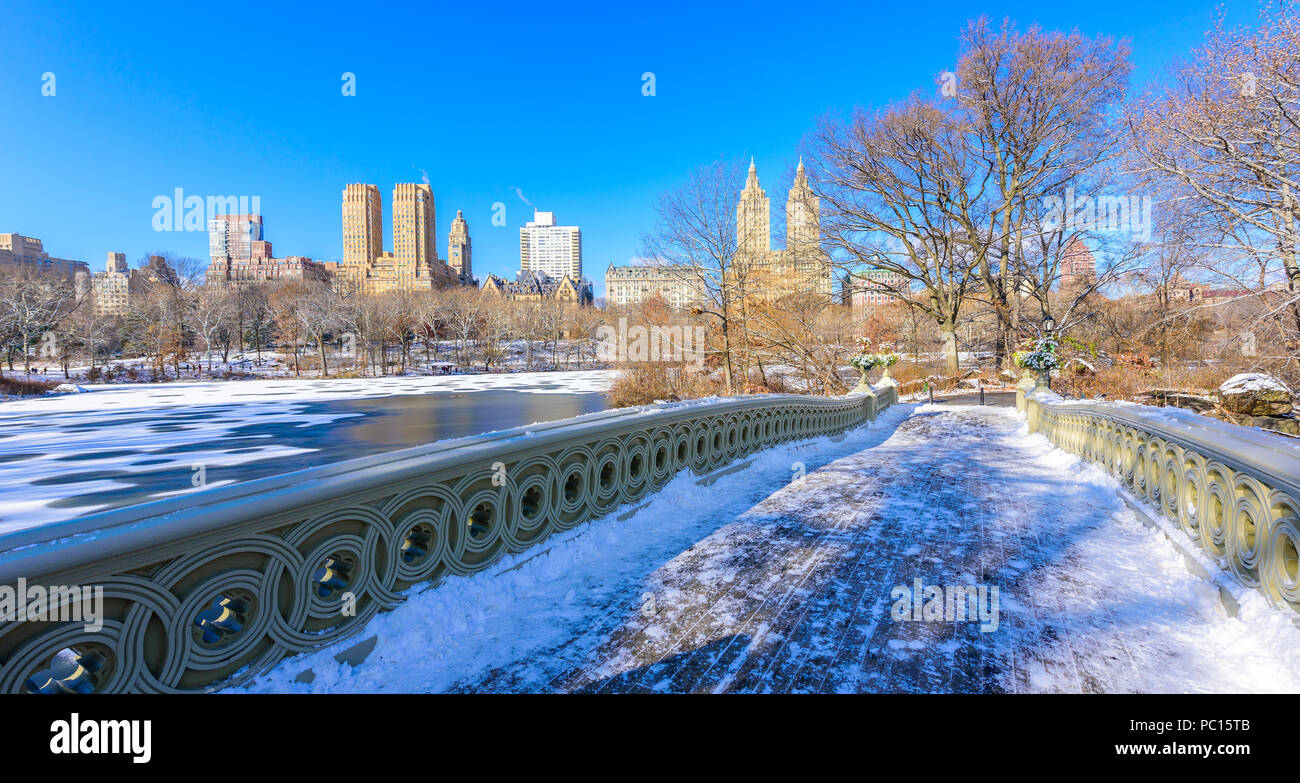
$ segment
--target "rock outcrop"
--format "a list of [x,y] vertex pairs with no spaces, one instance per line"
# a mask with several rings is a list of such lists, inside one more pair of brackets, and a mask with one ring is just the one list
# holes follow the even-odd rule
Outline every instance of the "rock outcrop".
[[1290,390],[1278,380],[1268,375],[1260,373],[1243,373],[1232,377],[1219,387],[1219,393],[1222,405],[1228,412],[1239,415],[1256,417],[1271,416],[1284,416],[1293,410],[1293,396]]

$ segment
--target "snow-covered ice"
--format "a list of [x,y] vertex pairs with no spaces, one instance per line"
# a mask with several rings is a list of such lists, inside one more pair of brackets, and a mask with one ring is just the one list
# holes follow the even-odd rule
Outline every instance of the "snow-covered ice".
[[15,398],[0,402],[0,422],[7,423],[17,416],[30,415],[43,416],[59,413],[105,413],[146,410],[167,407],[228,403],[305,402],[333,399],[435,393],[464,393],[478,391],[525,391],[533,393],[589,393],[607,391],[617,372],[609,370],[581,370],[583,371],[495,373],[425,376],[396,376],[343,379],[313,379],[174,382],[157,384],[79,384],[86,394]]
[[[547,405],[565,395],[600,393],[609,387],[611,371],[589,371],[385,377],[381,378],[221,381],[144,384],[83,385],[84,393],[6,400],[0,404],[0,533],[58,521],[114,506],[196,490],[191,478],[193,466],[204,466],[205,488],[305,466],[303,456],[316,453],[332,425],[363,415],[331,404],[340,401],[425,395],[471,395],[478,392],[516,392],[539,396],[517,407],[511,427],[588,411]],[[334,444],[342,453],[355,446],[357,451],[328,459],[332,461],[413,444],[380,442],[385,437],[421,434],[409,427],[410,433],[377,432],[374,444]],[[431,429],[430,440],[449,436]],[[452,431],[451,438],[480,432]]]
[[[1022,418],[1002,408],[897,405],[870,428],[853,431],[843,440],[780,446],[753,456],[754,464],[701,490],[693,476],[680,475],[635,515],[620,521],[616,512],[503,561],[488,572],[419,589],[396,611],[378,616],[353,640],[288,660],[243,686],[248,691],[797,691],[1068,691],[1300,691],[1300,634],[1289,615],[1251,591],[1235,591],[1241,613],[1231,618],[1220,603],[1218,584],[1193,574],[1163,531],[1141,524],[1106,473],[1026,433]],[[991,633],[963,620],[894,620],[894,590],[918,579],[929,585],[998,587],[1000,621]],[[335,655],[372,636],[376,647],[358,667],[336,661]]]

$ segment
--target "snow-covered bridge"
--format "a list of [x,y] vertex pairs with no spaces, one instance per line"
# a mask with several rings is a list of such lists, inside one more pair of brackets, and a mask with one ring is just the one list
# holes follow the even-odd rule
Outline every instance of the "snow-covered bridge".
[[375,456],[9,534],[0,541],[0,586],[23,578],[53,585],[104,585],[108,609],[104,629],[91,633],[70,622],[0,626],[0,690],[76,691],[245,689],[257,691],[595,691],[599,692],[1182,691],[1300,690],[1300,632],[1293,623],[1300,592],[1296,496],[1300,452],[1238,427],[1119,407],[1067,404],[1035,390],[1016,408],[956,404],[905,406],[888,384],[839,398],[772,396],[615,411]]
[[[1025,431],[1024,418],[1007,408],[927,406],[895,409],[869,428],[844,438],[770,449],[745,469],[701,488],[695,477],[681,476],[632,517],[608,518],[571,532],[544,552],[519,554],[488,574],[449,582],[372,621],[365,644],[288,661],[247,687],[254,690],[353,691],[835,692],[1216,691],[1300,691],[1300,633],[1284,613],[1220,575],[1213,563],[1191,561],[1196,555],[1123,501],[1114,479]],[[985,586],[985,592],[961,596],[966,619],[933,598],[967,586]]]

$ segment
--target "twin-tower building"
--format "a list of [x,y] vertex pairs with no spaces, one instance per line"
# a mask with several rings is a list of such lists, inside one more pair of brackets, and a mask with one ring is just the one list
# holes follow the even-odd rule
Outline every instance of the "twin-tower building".
[[383,209],[381,196],[377,185],[357,183],[347,185],[342,193],[343,260],[339,271],[343,277],[356,282],[363,291],[370,293],[429,290],[460,285],[473,285],[471,242],[467,223],[459,210],[451,224],[446,260],[440,259],[437,247],[436,212],[434,196],[429,185],[420,183],[399,183],[394,186],[391,205],[391,251],[384,250]]
[[[802,160],[798,164],[785,206],[785,249],[772,249],[771,202],[760,183],[755,163],[751,160],[745,184],[737,201],[735,254],[726,272],[727,279],[748,300],[776,299],[793,294],[812,296],[811,301],[832,302],[835,282],[833,267],[822,247],[820,224],[820,204],[809,184]],[[682,309],[707,299],[708,293],[700,280],[708,275],[697,269],[664,265],[610,266],[606,272],[607,303],[612,306],[631,306],[657,298],[672,307]]]

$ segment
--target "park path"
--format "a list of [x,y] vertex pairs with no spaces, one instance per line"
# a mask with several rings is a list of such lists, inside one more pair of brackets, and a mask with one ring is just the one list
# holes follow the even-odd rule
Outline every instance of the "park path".
[[[556,568],[528,575],[514,591],[521,606],[489,600],[498,590],[481,581],[474,596],[450,597],[434,614],[474,601],[485,614],[464,630],[480,635],[476,647],[412,661],[408,650],[419,642],[400,633],[380,632],[380,655],[323,680],[316,689],[569,692],[1101,692],[1300,691],[1300,632],[1283,613],[1247,594],[1235,618],[1224,609],[1217,587],[1188,570],[1183,557],[1161,531],[1143,523],[1121,500],[1111,479],[1025,431],[1022,419],[1005,407],[925,406],[878,426],[874,438],[848,443],[796,480],[765,488],[763,464],[721,480],[750,481],[756,496],[711,507],[666,497],[678,515],[697,513],[702,520],[664,534],[654,551],[627,537],[600,542],[601,557],[612,546],[645,549],[577,576],[557,543]],[[985,620],[913,615],[910,593],[915,580],[938,589],[983,585]],[[441,671],[411,675],[422,664]]]

